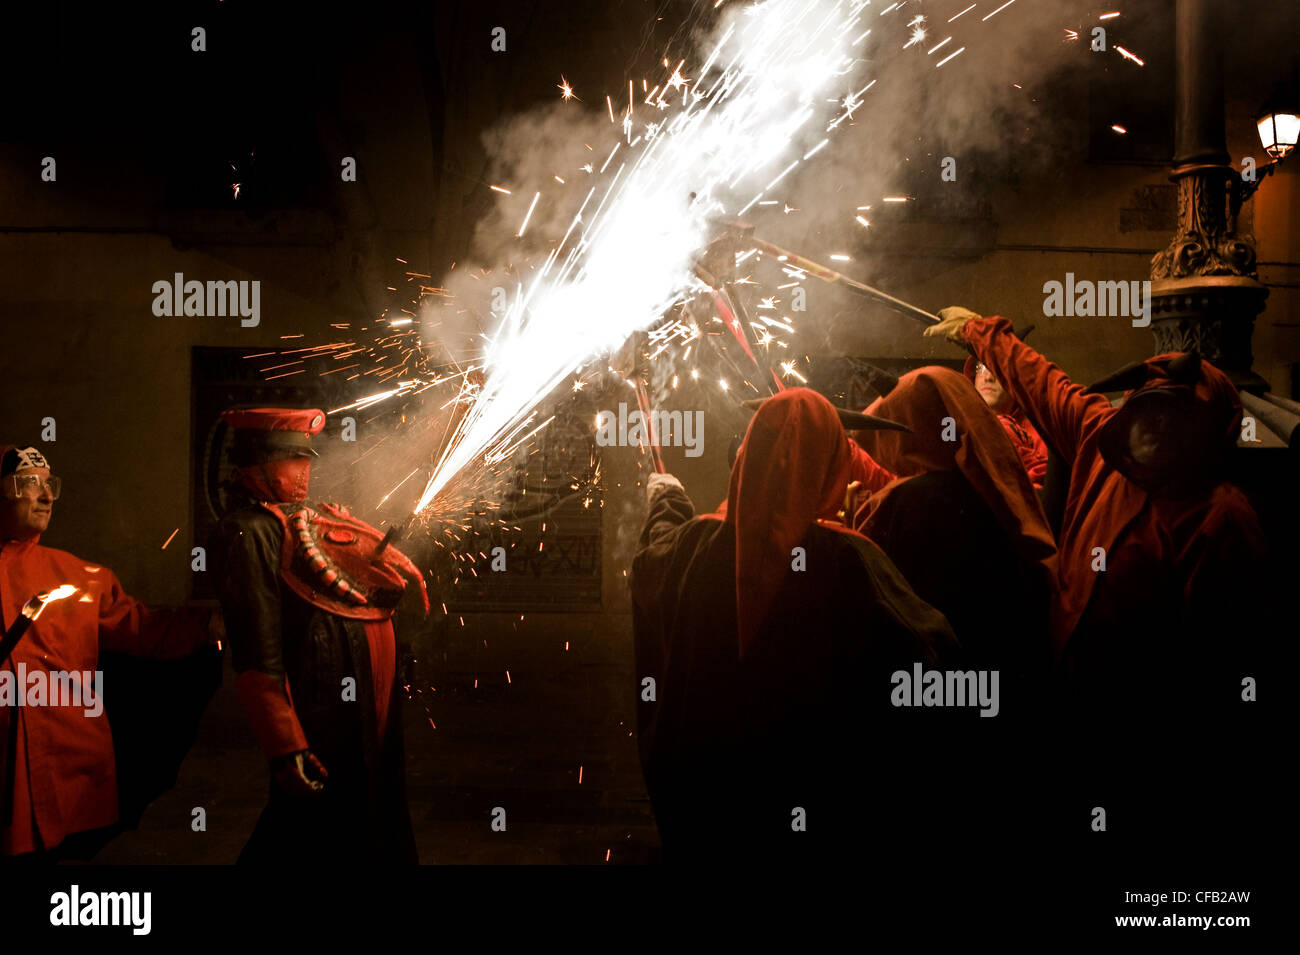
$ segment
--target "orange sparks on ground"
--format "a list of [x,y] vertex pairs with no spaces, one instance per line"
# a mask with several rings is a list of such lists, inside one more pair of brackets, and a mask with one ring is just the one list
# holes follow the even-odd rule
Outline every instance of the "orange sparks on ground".
[[172,540],[177,534],[180,528],[176,528],[163,544],[161,549],[165,550]]

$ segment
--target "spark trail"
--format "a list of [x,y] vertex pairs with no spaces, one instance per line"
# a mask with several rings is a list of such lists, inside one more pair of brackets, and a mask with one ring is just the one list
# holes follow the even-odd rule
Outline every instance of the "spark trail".
[[[609,154],[607,178],[587,192],[565,233],[535,274],[518,288],[483,357],[487,377],[436,464],[414,513],[422,512],[469,464],[498,462],[547,424],[537,405],[593,356],[618,347],[634,332],[654,324],[686,291],[699,288],[691,266],[713,236],[712,224],[762,199],[764,192],[812,157],[804,151],[846,120],[861,103],[856,77],[864,50],[858,46],[870,8],[866,0],[768,0],[731,16],[698,69],[680,63],[657,95],[637,103],[631,95],[619,117],[607,97],[611,121],[624,133],[622,149]],[[826,116],[827,101],[841,105]]]

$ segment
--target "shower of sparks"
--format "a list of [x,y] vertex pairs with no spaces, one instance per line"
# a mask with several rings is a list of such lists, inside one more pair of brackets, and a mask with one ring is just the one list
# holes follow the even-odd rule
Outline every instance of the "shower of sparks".
[[948,20],[949,23],[953,22],[960,17],[971,10],[978,4],[973,3],[972,4],[955,15]]
[[561,81],[557,88],[561,90],[563,100],[566,101],[576,98],[572,88],[568,83],[566,79],[562,76]]
[[[567,391],[576,372],[598,354],[613,352],[636,330],[654,325],[677,302],[701,289],[692,269],[698,254],[710,243],[717,218],[736,216],[801,165],[811,132],[836,128],[817,116],[830,96],[847,112],[858,107],[864,89],[846,94],[843,87],[864,61],[852,43],[867,5],[866,0],[768,0],[731,19],[700,65],[687,71],[685,58],[672,69],[651,102],[657,112],[654,135],[644,135],[649,124],[635,114],[635,89],[630,79],[626,107],[616,119],[611,98],[606,100],[611,123],[622,125],[625,157],[607,156],[608,175],[581,198],[565,232],[550,237],[545,262],[527,274],[487,343],[482,363],[487,376],[436,461],[414,512],[421,513],[470,463],[498,461],[548,425],[550,419],[536,407],[561,384]],[[536,194],[518,234],[523,236],[540,193]],[[737,379],[718,378],[719,388],[730,389]]]

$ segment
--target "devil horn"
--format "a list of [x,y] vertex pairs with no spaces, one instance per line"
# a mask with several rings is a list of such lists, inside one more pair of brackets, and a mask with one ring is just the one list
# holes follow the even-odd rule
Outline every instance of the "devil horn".
[[1193,386],[1201,377],[1201,358],[1194,349],[1193,350],[1180,355],[1169,362],[1166,371],[1171,380],[1180,385]]
[[1146,382],[1149,375],[1149,369],[1145,362],[1134,362],[1084,389],[1085,394],[1126,391],[1139,387]]
[[878,430],[892,430],[912,433],[912,429],[904,424],[885,418],[860,412],[856,412],[836,407],[836,411],[843,426],[849,431]]
[[[893,430],[911,433],[911,429],[906,425],[885,418],[843,408],[835,407],[836,412],[842,425],[847,431],[868,430]],[[753,398],[741,402],[742,406],[751,410],[756,410],[767,398]]]

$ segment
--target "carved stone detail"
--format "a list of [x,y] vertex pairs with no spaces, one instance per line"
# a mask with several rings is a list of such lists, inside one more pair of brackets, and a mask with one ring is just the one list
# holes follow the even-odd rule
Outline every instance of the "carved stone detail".
[[1152,279],[1176,279],[1200,276],[1240,276],[1256,278],[1256,253],[1251,236],[1238,236],[1227,227],[1229,183],[1217,167],[1212,170],[1188,174],[1178,179],[1179,232],[1168,247],[1152,257]]

